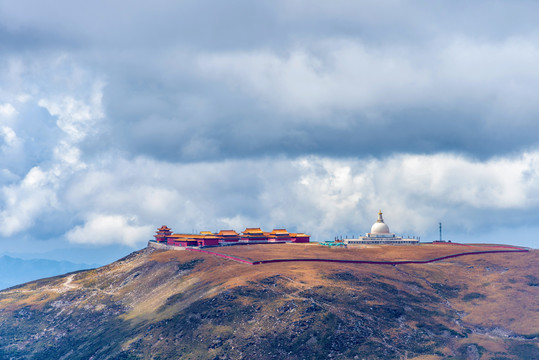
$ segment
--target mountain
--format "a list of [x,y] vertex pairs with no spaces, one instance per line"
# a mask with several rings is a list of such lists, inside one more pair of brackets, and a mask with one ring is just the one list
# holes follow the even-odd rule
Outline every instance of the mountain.
[[5,256],[0,257],[0,289],[7,288],[19,284],[38,279],[52,276],[83,269],[88,269],[96,266],[93,265],[85,264],[79,264],[67,261],[60,261],[44,259],[35,259],[25,260],[4,255]]
[[[539,359],[539,251],[489,253],[498,250],[488,246],[469,248],[453,245],[383,246],[354,249],[329,248],[313,244],[272,244],[208,249],[230,258],[192,251],[164,251],[148,247],[103,267],[35,281],[0,292],[0,359],[357,359]],[[346,263],[311,261],[316,259],[382,261],[425,260],[472,251],[487,251],[426,263]],[[254,263],[260,260],[294,258],[304,260],[251,265],[233,259]]]

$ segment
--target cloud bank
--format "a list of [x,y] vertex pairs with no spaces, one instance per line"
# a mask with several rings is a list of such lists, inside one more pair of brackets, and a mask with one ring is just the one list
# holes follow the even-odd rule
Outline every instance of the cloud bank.
[[534,96],[539,88],[539,30],[533,15],[539,5],[529,1],[434,5],[424,2],[334,2],[275,1],[255,4],[241,0],[223,4],[211,1],[143,1],[128,7],[124,1],[81,3],[57,1],[54,8],[36,0],[0,3],[0,234],[6,242],[20,237],[99,246],[112,243],[141,247],[156,227],[165,223],[178,231],[212,230],[253,226],[282,227],[309,232],[318,240],[366,232],[381,207],[393,231],[433,238],[440,220],[458,236],[475,236],[518,228],[522,238],[530,239],[539,224],[533,215],[538,209],[538,158],[539,106]]

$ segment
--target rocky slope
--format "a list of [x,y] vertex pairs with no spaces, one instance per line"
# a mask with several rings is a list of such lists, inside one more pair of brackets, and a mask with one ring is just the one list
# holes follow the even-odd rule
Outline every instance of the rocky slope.
[[[146,248],[107,266],[32,282],[0,292],[0,359],[320,359],[539,359],[539,252],[470,255],[429,264],[387,265],[316,263],[280,263],[252,266],[206,254],[183,251],[164,251]],[[299,253],[307,251],[321,257],[339,257],[344,249],[329,249],[314,245],[253,245],[234,249],[236,255],[272,257],[272,252]],[[390,259],[405,256],[401,247],[373,247],[357,250],[357,256]],[[442,246],[423,245],[412,250],[416,258],[455,250]]]

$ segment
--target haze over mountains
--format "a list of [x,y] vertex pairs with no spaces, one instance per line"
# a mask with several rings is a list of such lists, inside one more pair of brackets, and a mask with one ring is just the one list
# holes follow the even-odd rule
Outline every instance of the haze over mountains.
[[46,259],[20,259],[5,255],[0,257],[0,289],[6,288],[33,280],[59,275],[78,270],[88,269],[96,267],[96,264],[79,264],[67,261],[58,261]]

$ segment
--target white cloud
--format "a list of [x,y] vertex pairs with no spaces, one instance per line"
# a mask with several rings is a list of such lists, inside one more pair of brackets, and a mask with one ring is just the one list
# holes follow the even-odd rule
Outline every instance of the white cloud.
[[539,107],[531,95],[539,86],[539,70],[533,65],[539,62],[539,47],[535,38],[510,38],[503,41],[489,42],[463,37],[457,37],[434,42],[428,46],[383,46],[365,45],[360,41],[352,39],[330,39],[309,43],[285,53],[268,50],[257,50],[208,54],[199,56],[198,65],[202,75],[227,84],[231,88],[249,94],[261,101],[293,114],[325,118],[331,111],[381,111],[406,107],[429,107],[440,105],[452,107],[460,103],[486,110],[492,107],[491,115],[502,110],[504,116],[516,111],[520,115],[539,112]]
[[0,133],[3,137],[4,143],[5,143],[7,147],[11,147],[15,146],[18,142],[18,140],[17,136],[15,132],[12,128],[6,126],[2,126],[1,128],[0,126]]
[[12,127],[0,125],[0,169],[2,169],[4,176],[0,177],[0,185],[8,183],[18,178],[12,171],[16,168],[21,158],[23,158],[24,145],[23,139],[20,138]]
[[373,217],[379,207],[391,213],[394,223],[404,231],[426,232],[438,218],[446,217],[456,224],[467,227],[471,222],[482,227],[488,227],[495,218],[489,219],[487,214],[513,209],[517,212],[527,209],[535,209],[539,207],[539,153],[526,153],[521,156],[495,159],[483,162],[474,161],[460,156],[449,154],[421,155],[399,155],[380,160],[363,161],[322,159],[314,158],[301,161],[300,165],[304,168],[300,184],[313,207],[324,214],[324,221],[331,225],[326,229],[339,228],[334,225],[340,220],[345,222],[343,228],[349,228],[353,225],[354,218],[365,226],[365,220]]
[[103,84],[100,82],[94,83],[94,89],[87,100],[78,100],[70,96],[63,96],[56,100],[44,99],[39,100],[38,105],[47,109],[50,114],[57,117],[57,126],[68,135],[70,140],[75,143],[84,139],[91,131],[95,131],[96,122],[104,116],[101,106]]
[[[391,159],[375,179],[378,184],[390,183],[386,187],[395,193],[425,195],[439,203],[443,203],[447,206],[466,206],[482,209],[515,209],[539,206],[539,200],[537,196],[539,189],[539,179],[536,174],[539,164],[538,153],[525,153],[519,157],[512,157],[492,159],[484,162],[472,161],[463,157],[447,154],[398,156]],[[400,181],[388,180],[392,178],[400,178]],[[381,174],[388,174],[387,178]]]
[[225,81],[233,88],[238,88],[247,93],[251,93],[272,105],[276,105],[284,111],[300,115],[323,116],[332,110],[341,110],[366,109],[379,105],[404,102],[422,92],[428,79],[424,70],[410,63],[410,54],[391,54],[368,48],[357,42],[341,40],[342,41],[327,41],[310,50],[304,49],[293,50],[286,56],[279,56],[269,51],[246,52],[209,55],[199,58],[199,66],[204,75]]
[[33,167],[20,183],[8,186],[4,186],[1,193],[3,201],[2,208],[0,212],[0,233],[4,236],[8,236],[31,229],[36,219],[44,212],[58,210],[57,186],[56,188],[57,179],[52,174],[45,172],[38,167]]
[[0,104],[0,120],[5,117],[10,117],[16,114],[17,111],[13,105],[9,103],[4,103],[6,104]]
[[[10,116],[10,126],[0,126],[0,133],[2,157],[0,164],[3,173],[10,176],[3,177],[0,182],[0,235],[11,236],[18,233],[31,231],[41,218],[63,212],[63,191],[74,175],[85,168],[86,164],[81,161],[81,151],[78,146],[82,140],[97,132],[94,127],[103,116],[101,101],[103,83],[98,80],[90,79],[75,66],[71,71],[72,76],[66,75],[66,57],[54,57],[37,65],[30,62],[11,60],[7,75],[0,71],[0,76],[11,77],[13,82],[13,93],[17,93],[17,89],[29,87],[35,95],[46,94],[47,96],[21,97],[21,91],[16,97],[25,101],[24,106],[33,110],[43,106],[56,120],[56,127],[62,131],[55,131],[41,123],[49,118],[26,116],[25,112],[19,113],[10,103],[0,106],[0,119],[2,115]],[[27,79],[33,71],[37,77],[46,72],[42,71],[47,65],[54,70],[54,78],[50,82],[40,83],[38,89],[35,84]],[[65,88],[74,90],[72,95],[63,95]],[[50,130],[50,132],[34,132],[34,128]],[[58,84],[66,86],[61,89],[54,88]],[[25,169],[26,164],[32,165]],[[90,83],[90,90],[86,87]]]
[[145,240],[149,240],[147,234],[153,229],[148,226],[141,226],[135,225],[136,219],[126,217],[121,215],[106,215],[92,214],[83,226],[77,226],[65,235],[71,242],[79,243],[105,245],[119,243],[131,246],[136,245]]
[[[261,226],[268,230],[282,226],[311,233],[318,239],[327,239],[344,231],[351,235],[366,232],[374,220],[379,209],[384,211],[392,230],[400,233],[422,235],[435,230],[438,221],[446,221],[459,231],[481,231],[499,224],[499,215],[511,210],[516,215],[507,217],[507,227],[512,221],[516,227],[533,220],[532,215],[539,207],[539,153],[525,153],[520,156],[495,159],[479,162],[453,154],[417,155],[400,155],[377,160],[335,159],[320,157],[307,157],[294,160],[241,160],[213,163],[173,164],[142,158],[132,160],[114,159],[102,167],[89,168],[79,173],[66,189],[65,207],[80,216],[87,225],[77,227],[67,232],[67,237],[73,241],[97,243],[101,241],[128,243],[128,237],[141,242],[150,238],[155,227],[166,224],[179,232],[233,228],[237,230],[252,226]],[[101,235],[96,239],[89,234],[103,224],[112,233],[112,227],[119,226],[117,237]],[[519,219],[517,215],[527,211],[529,215]],[[128,229],[140,229],[139,237]],[[102,214],[111,214],[117,214],[111,218]]]

